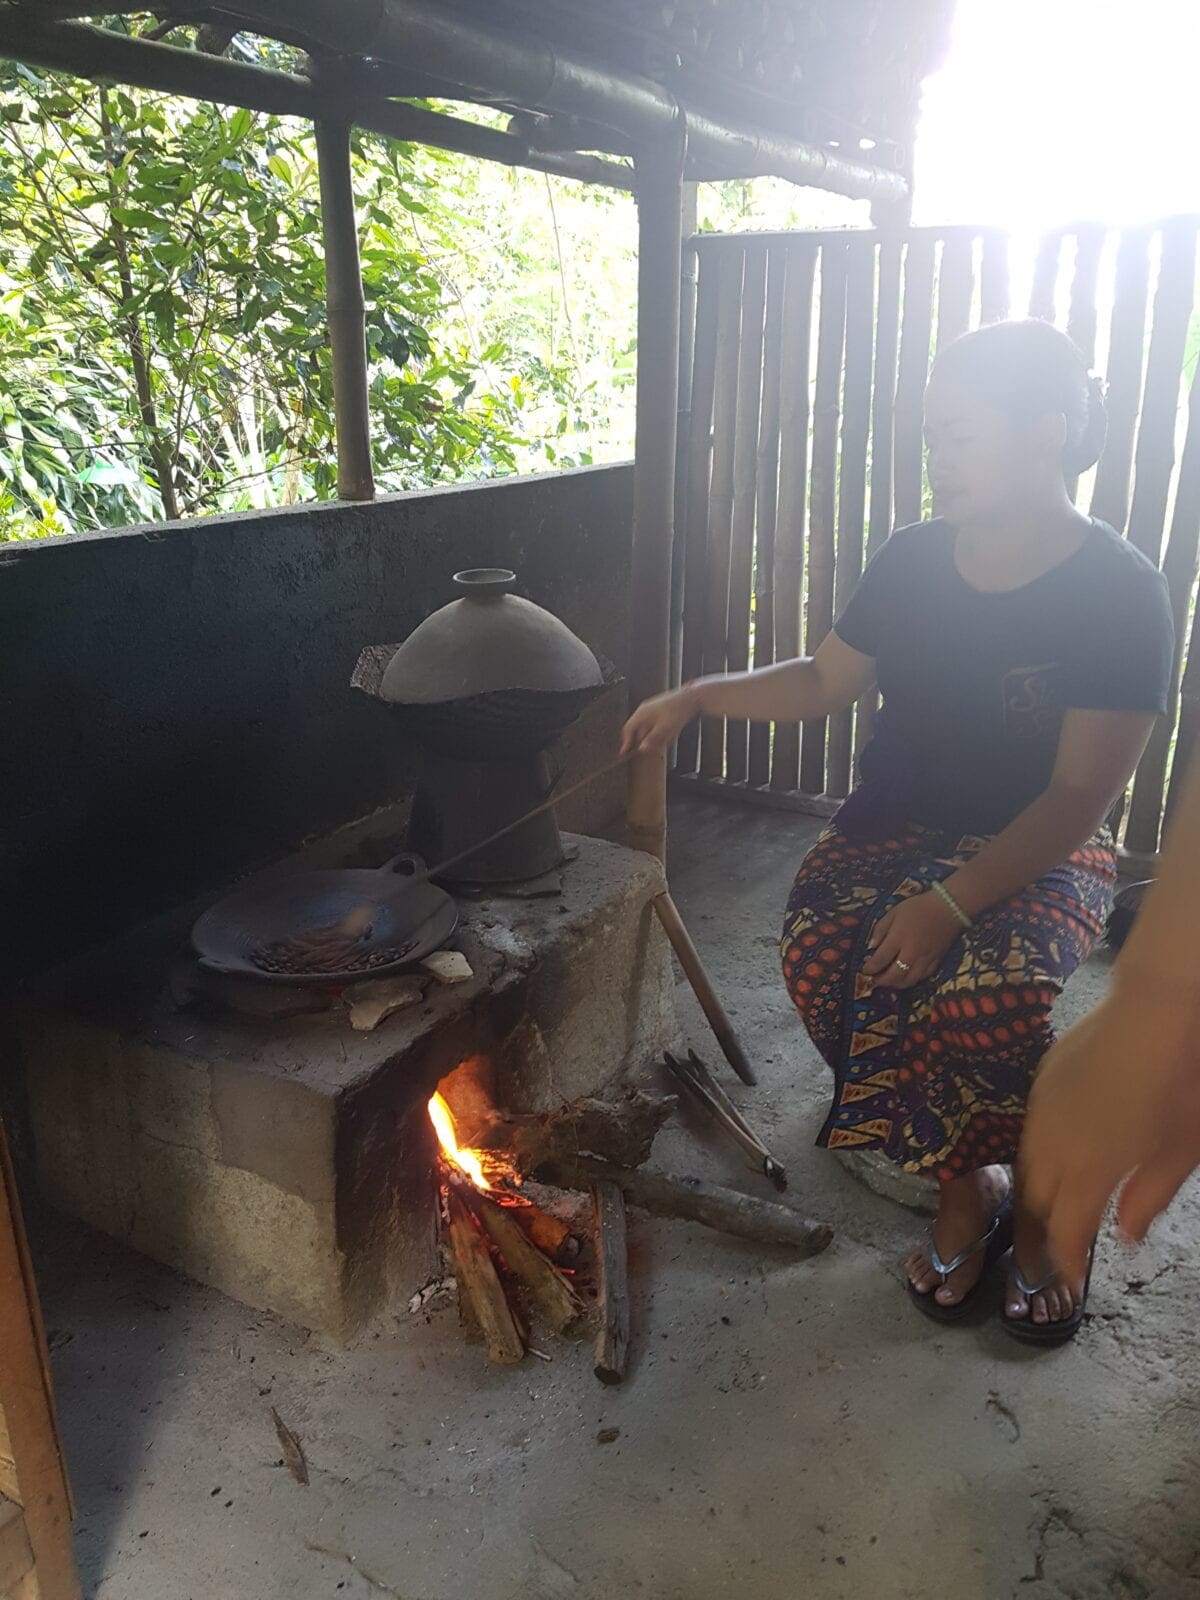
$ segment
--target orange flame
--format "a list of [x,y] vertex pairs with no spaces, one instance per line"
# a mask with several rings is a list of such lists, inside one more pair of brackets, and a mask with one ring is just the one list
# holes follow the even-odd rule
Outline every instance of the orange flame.
[[448,1103],[440,1093],[435,1092],[428,1103],[429,1114],[445,1157],[467,1175],[479,1190],[488,1190],[493,1187],[485,1175],[478,1153],[468,1148],[460,1148],[457,1141],[454,1119]]

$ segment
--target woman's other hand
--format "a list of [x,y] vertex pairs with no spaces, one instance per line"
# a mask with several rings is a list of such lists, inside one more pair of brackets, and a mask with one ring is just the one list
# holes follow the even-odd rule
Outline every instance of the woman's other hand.
[[658,753],[665,750],[675,741],[686,726],[701,710],[698,686],[690,683],[679,689],[656,696],[642,703],[627,721],[622,734],[621,757]]
[[926,892],[904,901],[884,915],[873,930],[869,948],[871,953],[861,969],[865,975],[876,979],[882,986],[900,990],[908,988],[934,975],[947,951],[963,931],[953,913],[936,894]]

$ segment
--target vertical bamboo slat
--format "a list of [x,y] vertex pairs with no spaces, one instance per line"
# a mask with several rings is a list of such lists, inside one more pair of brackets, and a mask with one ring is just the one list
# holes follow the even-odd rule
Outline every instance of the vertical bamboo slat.
[[[817,250],[809,240],[788,246],[782,336],[779,496],[775,546],[775,651],[777,660],[793,659],[801,654],[801,616],[806,544],[806,497],[808,481],[810,401],[811,329]],[[777,791],[793,791],[799,788],[800,735],[796,722],[775,725],[770,786]]]
[[[719,262],[710,254],[699,261],[691,403],[686,438],[687,462],[685,586],[681,678],[685,683],[699,676],[703,668],[703,631],[706,609],[709,486],[712,456],[712,426],[716,368]],[[678,743],[676,771],[692,773],[696,768],[699,751],[699,727],[693,722],[683,732]]]
[[1178,802],[1189,770],[1196,756],[1200,734],[1200,606],[1196,606],[1186,650],[1179,705],[1178,731],[1165,812],[1164,826],[1169,826],[1174,809]]
[[[754,668],[771,664],[775,658],[774,616],[775,545],[778,507],[781,410],[782,341],[786,271],[786,250],[775,245],[768,254],[761,414],[758,459],[758,499],[755,547]],[[751,725],[749,736],[749,783],[758,788],[769,783],[772,728],[763,722]]]
[[[712,462],[709,502],[703,667],[704,674],[720,673],[726,669],[726,638],[730,573],[730,559],[741,293],[744,253],[731,248],[719,257],[720,269]],[[700,772],[704,777],[719,778],[724,775],[725,733],[723,718],[704,718],[700,738]]]
[[974,288],[974,237],[965,233],[953,233],[943,241],[939,274],[936,340],[936,349],[940,350],[967,331],[970,325]]
[[1054,322],[1057,316],[1057,290],[1062,242],[1062,234],[1055,232],[1043,236],[1039,243],[1032,280],[1028,312],[1029,318]]
[[[899,338],[901,274],[901,240],[883,235],[879,254],[875,352],[870,449],[870,500],[868,516],[867,557],[871,558],[887,539],[893,526],[894,430]],[[878,692],[872,688],[858,704],[855,726],[855,764],[871,733],[879,702]]]
[[991,231],[983,236],[980,277],[981,285],[981,324],[987,324],[1007,319],[1010,311],[1010,285],[1009,242],[1006,234]]
[[[1106,235],[1104,227],[1082,228],[1077,235],[1075,260],[1071,285],[1066,332],[1081,354],[1089,371],[1094,366],[1097,328],[1097,296],[1100,264]],[[1078,476],[1070,475],[1067,479],[1067,489],[1071,499],[1076,500],[1078,492]]]
[[[821,247],[820,305],[817,370],[814,405],[810,515],[810,549],[806,639],[806,652],[811,655],[828,633],[833,623],[838,432],[846,308],[847,243],[839,240],[826,240]],[[800,787],[808,793],[822,793],[825,783],[826,720],[818,719],[803,725]]]
[[[1176,719],[1176,708],[1185,636],[1200,557],[1200,367],[1198,363],[1190,388],[1187,429],[1163,569],[1167,582],[1176,634],[1176,647],[1168,714],[1157,722],[1135,779],[1125,842],[1133,851],[1150,852],[1158,848],[1165,786]],[[1191,750],[1180,741],[1175,759],[1185,766]]]
[[1145,327],[1148,296],[1150,231],[1143,228],[1122,233],[1116,263],[1107,366],[1107,396],[1108,430],[1105,448],[1098,465],[1089,513],[1124,532],[1129,508],[1129,492],[1145,355]]
[[934,242],[932,236],[923,234],[909,239],[905,262],[903,315],[895,410],[894,447],[895,522],[902,526],[921,520],[923,507],[924,461],[922,430],[923,394],[929,371],[934,267]]
[[[727,670],[734,674],[749,669],[759,428],[762,380],[767,254],[764,246],[750,246],[745,255],[734,458],[734,484],[726,648]],[[748,722],[730,719],[726,724],[725,777],[730,782],[745,782],[748,774]]]
[[1136,449],[1133,497],[1129,520],[1129,540],[1158,564],[1161,558],[1165,516],[1175,458],[1175,424],[1189,319],[1193,301],[1196,261],[1196,227],[1193,219],[1182,219],[1164,226],[1159,276],[1154,302],[1153,321],[1141,418]]
[[[847,604],[862,573],[866,507],[867,450],[870,426],[875,294],[875,254],[873,238],[850,245],[847,280],[843,412],[839,482],[834,600],[836,612]],[[853,707],[830,718],[826,792],[837,797],[849,794],[853,747]]]

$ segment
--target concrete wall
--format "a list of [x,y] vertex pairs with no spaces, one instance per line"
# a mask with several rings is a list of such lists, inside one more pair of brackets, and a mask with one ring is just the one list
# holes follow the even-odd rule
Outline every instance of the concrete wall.
[[3,696],[1,869],[6,914],[0,934],[0,973],[26,973],[287,851],[303,840],[397,798],[407,785],[408,757],[387,717],[347,685],[361,645],[399,641],[429,612],[452,597],[449,576],[467,566],[501,564],[518,570],[521,592],[549,608],[622,669],[626,659],[632,468],[620,466],[392,497],[368,506],[333,504],[201,520],[6,547],[0,555],[0,692]]

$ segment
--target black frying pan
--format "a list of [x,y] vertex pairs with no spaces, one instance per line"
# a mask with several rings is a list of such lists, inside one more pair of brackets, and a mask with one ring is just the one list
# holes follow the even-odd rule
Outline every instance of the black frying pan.
[[458,908],[449,895],[425,877],[421,858],[403,853],[377,869],[315,870],[281,879],[276,883],[235,892],[206,911],[192,928],[192,946],[202,966],[216,972],[294,984],[343,983],[384,975],[416,962],[443,946],[458,926]]

